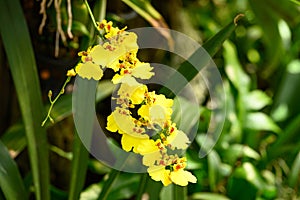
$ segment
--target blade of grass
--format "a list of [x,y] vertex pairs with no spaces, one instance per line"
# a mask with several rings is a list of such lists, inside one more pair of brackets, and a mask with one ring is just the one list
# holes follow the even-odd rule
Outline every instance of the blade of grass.
[[2,190],[6,199],[8,200],[23,199],[28,199],[28,195],[26,192],[20,173],[16,164],[12,158],[11,158],[9,153],[7,149],[1,141],[0,142],[0,155],[1,159],[0,164],[0,187]]
[[[234,18],[233,22],[229,23],[228,25],[224,27],[215,35],[203,44],[202,47],[195,51],[187,61],[183,62],[177,70],[179,72],[188,80],[186,81],[191,81],[199,72],[209,61],[210,57],[213,57],[222,46],[225,40],[228,39],[235,29],[239,20],[244,15],[240,14]],[[173,98],[175,96],[165,87],[163,87],[160,91],[160,93],[162,93],[169,97],[169,98]],[[176,74],[175,72],[174,77],[170,77],[168,81],[165,85],[179,84],[176,78]],[[179,91],[186,85],[181,85],[181,87],[177,87],[178,91],[174,91],[175,93]]]
[[35,196],[37,200],[46,200],[50,199],[49,186],[49,172],[48,147],[45,129],[40,126],[43,117],[44,111],[42,103],[39,83],[37,74],[37,70],[29,33],[19,0],[12,0],[10,1],[0,1],[0,14],[1,34],[6,53],[9,63],[11,72],[18,97],[26,132],[30,162],[33,175]]

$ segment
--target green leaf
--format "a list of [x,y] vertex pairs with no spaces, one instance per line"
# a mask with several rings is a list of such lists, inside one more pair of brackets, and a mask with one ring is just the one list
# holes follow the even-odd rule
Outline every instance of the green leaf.
[[187,186],[183,186],[175,185],[173,187],[174,200],[187,200]]
[[295,187],[297,183],[299,183],[300,167],[300,152],[299,152],[295,159],[291,168],[291,170],[289,174],[288,179],[290,187]]
[[257,170],[253,165],[253,164],[249,162],[244,162],[241,167],[237,168],[235,172],[234,173],[234,177],[239,178],[245,179],[246,180],[258,189],[261,190],[264,188],[264,183],[262,179],[262,178]]
[[89,153],[85,147],[82,143],[77,133],[75,133],[73,145],[73,157],[71,167],[72,165],[71,172],[71,177],[70,184],[68,200],[78,199],[83,188],[86,176],[88,159],[89,157]]
[[[153,27],[164,28],[168,28],[168,26],[165,21],[161,14],[151,5],[150,1],[146,0],[121,0],[130,7],[141,16],[150,23]],[[170,46],[172,46],[173,41],[169,31],[167,30],[169,29],[157,29],[161,34],[163,36],[166,38]]]
[[199,193],[194,193],[191,197],[190,199],[193,200],[230,200],[229,198],[220,194],[211,193],[201,192]]
[[209,180],[210,190],[213,191],[216,189],[219,176],[219,168],[221,164],[221,160],[217,152],[213,150],[208,154],[208,172]]
[[[272,1],[268,1],[250,0],[249,5],[251,6],[254,13],[256,22],[260,25],[264,32],[263,38],[267,48],[265,57],[266,63],[262,64],[266,67],[263,72],[263,76],[267,77],[271,75],[274,71],[280,62],[283,51],[283,45],[278,26],[279,18],[275,13],[276,12],[270,4],[272,4]],[[286,4],[285,2],[281,1],[282,2],[278,5],[282,4]],[[278,4],[276,2],[275,6]]]
[[256,160],[260,159],[260,155],[254,150],[248,146],[247,146],[240,144],[233,144],[229,146],[228,147],[225,151],[224,150],[223,156],[226,161],[233,165],[237,160],[238,158],[249,157],[247,158],[252,158]]
[[289,125],[287,123],[298,115],[300,111],[299,103],[300,93],[295,91],[298,91],[300,87],[300,61],[299,59],[295,59],[288,63],[286,71],[284,74],[277,91],[276,92],[274,99],[273,109],[271,115],[275,115],[277,110],[281,108],[281,109],[284,108],[285,112],[281,120],[281,121],[285,120],[287,121],[283,124],[285,125]]
[[174,99],[172,118],[173,122],[176,123],[178,129],[184,131],[187,135],[197,123],[199,119],[200,115],[200,110],[199,105],[196,104],[191,102],[183,97],[178,96]]
[[50,200],[49,185],[49,174],[48,147],[45,129],[40,126],[43,117],[44,111],[41,96],[35,60],[29,33],[19,0],[12,0],[10,1],[0,1],[0,13],[1,35],[10,67],[11,72],[18,97],[27,137],[30,162],[33,175],[35,196],[37,200]]
[[1,140],[9,150],[13,151],[16,156],[26,147],[27,143],[25,133],[25,128],[23,124],[19,123],[12,125],[1,137]]
[[294,0],[289,0],[292,2],[300,6],[300,1]]
[[17,166],[14,160],[11,158],[9,153],[7,149],[1,141],[0,142],[0,159],[1,157],[0,164],[0,188],[3,192],[6,199],[9,200],[24,199],[28,199],[28,195],[26,191],[25,190],[24,184]]
[[137,200],[142,200],[144,195],[148,197],[149,200],[155,200],[159,199],[160,193],[163,187],[163,184],[160,182],[159,182],[152,180],[148,174],[143,174],[142,177],[142,181],[138,191],[138,196]]
[[174,199],[174,194],[173,192],[174,188],[173,190],[174,185],[172,184],[169,185],[164,187],[163,187],[160,194],[160,199],[163,200],[167,200]]
[[268,96],[267,95],[267,94],[260,90],[255,90],[248,93],[247,93],[245,98],[243,100],[245,101],[245,105],[247,109],[252,110],[259,110],[272,103],[272,99]]
[[265,114],[261,112],[254,112],[256,113],[251,113],[247,114],[245,123],[245,127],[253,130],[264,131],[272,131],[276,133],[278,133],[281,131],[280,129],[270,117]]
[[96,200],[101,190],[101,186],[98,184],[93,184],[89,185],[83,192],[81,192],[79,200]]
[[90,37],[90,34],[86,27],[82,22],[74,20],[73,22],[72,20],[72,32],[75,32],[73,33],[79,36],[83,35],[89,37]]
[[[133,195],[134,197],[135,192],[139,185],[139,177],[137,174],[127,173],[119,173],[121,172],[114,170],[119,174],[117,177],[114,183],[111,187],[110,192],[105,192],[108,193],[109,194],[106,199],[111,200],[117,200],[130,199]],[[106,181],[103,186],[102,191],[104,192],[105,189],[107,189],[105,186],[107,181]],[[103,200],[106,198],[97,198]],[[115,173],[111,173],[110,176],[114,174]]]
[[226,73],[229,79],[238,91],[242,93],[243,94],[250,89],[250,80],[249,76],[245,73],[238,59],[237,55],[237,51],[232,43],[228,41],[224,42],[224,48],[225,68]]
[[[114,183],[119,176],[121,172],[117,170],[114,170],[114,169],[109,173],[109,177],[108,180],[106,180],[104,184],[100,194],[99,195],[97,199],[99,200],[103,200],[110,199],[112,198],[108,198],[111,191]],[[125,181],[123,179],[123,184],[124,184],[124,181],[126,185],[127,182]],[[119,190],[121,189],[120,187]],[[124,186],[124,185],[121,185],[123,186]]]
[[[291,150],[298,151],[300,150],[296,148],[293,145],[293,143],[300,143],[294,138],[297,138],[299,133],[300,127],[300,115],[299,115],[294,119],[290,122],[290,123],[283,131],[278,137],[274,144],[272,144],[268,150],[268,153],[270,158],[268,159],[272,159],[284,154],[288,151],[290,152]],[[285,149],[282,148],[285,147]]]
[[[188,80],[186,81],[191,81],[199,72],[203,67],[205,67],[210,60],[210,57],[213,57],[222,46],[224,42],[232,33],[235,29],[238,21],[241,16],[242,15],[238,15],[233,22],[229,23],[227,26],[223,27],[220,31],[207,41],[197,50],[189,57],[187,61],[183,62],[177,70],[180,73]],[[174,76],[169,78],[167,83],[164,85],[170,85],[175,84],[179,85],[176,77],[176,73],[175,72]],[[173,95],[166,87],[163,87],[160,91],[160,93],[162,93],[171,98],[174,97],[174,93]],[[178,90],[173,92],[181,91],[185,86],[186,85],[180,85],[180,88],[178,85]],[[200,58],[199,59],[199,55],[204,55]]]

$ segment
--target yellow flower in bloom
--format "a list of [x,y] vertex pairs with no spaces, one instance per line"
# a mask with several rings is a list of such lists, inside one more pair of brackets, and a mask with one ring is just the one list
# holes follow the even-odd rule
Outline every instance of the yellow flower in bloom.
[[163,128],[166,122],[168,122],[171,118],[173,101],[172,99],[168,99],[163,95],[158,95],[154,93],[156,92],[148,92],[146,95],[146,104],[141,106],[138,112],[139,115],[147,120],[151,121],[158,124]]
[[172,183],[171,179],[170,178],[170,170],[164,168],[166,167],[163,166],[154,166],[150,168],[147,169],[149,170],[147,170],[152,179],[156,181],[160,181],[162,182],[164,186],[166,186]]
[[99,80],[101,79],[103,75],[103,70],[99,67],[101,66],[97,65],[90,61],[88,61],[84,63],[79,63],[76,67],[75,69],[78,75],[82,77],[83,78],[91,79],[92,77],[95,80]]
[[145,134],[140,134],[136,133],[126,134],[124,133],[122,136],[121,142],[122,146],[123,149],[128,152],[132,150],[133,150],[134,153],[140,153],[140,150],[144,147],[146,142],[149,141],[149,136]]
[[172,164],[168,164],[171,162],[167,161],[165,162],[159,161],[161,162],[156,165],[150,166],[147,170],[152,179],[156,181],[160,181],[166,186],[173,182],[175,184],[182,186],[187,186],[189,182],[193,183],[197,183],[197,178],[191,173],[183,169],[186,167],[186,159],[184,156],[183,158],[171,159],[170,159]]
[[136,66],[131,66],[126,68],[126,64],[124,64],[124,69],[123,67],[120,71],[120,74],[116,74],[113,78],[112,81],[114,84],[121,83],[126,83],[130,85],[136,84],[136,82],[135,78],[145,79],[149,79],[155,74],[152,72],[153,67],[151,67],[149,63],[146,63],[138,61],[135,65]]
[[118,132],[123,135],[121,141],[122,147],[125,151],[129,151],[133,150],[135,153],[139,153],[139,149],[143,149],[139,145],[146,145],[144,144],[148,139],[149,141],[149,136],[143,133],[146,131],[142,128],[137,126],[134,122],[134,118],[131,117],[128,110],[117,107],[107,119],[108,120],[106,129],[112,132]]
[[[154,166],[157,161],[162,160],[162,152],[157,149],[158,148],[154,146],[153,149],[147,149],[149,152],[150,153],[144,153],[144,151],[140,151],[143,156],[143,160],[142,161],[144,165],[150,167],[150,166]],[[149,151],[153,151],[151,152]]]
[[[81,77],[91,79],[89,78],[93,78],[96,80],[100,80],[93,77],[102,77],[103,71],[99,71],[100,67],[107,67],[111,68],[116,71],[120,69],[114,68],[112,64],[119,60],[120,57],[124,56],[128,52],[133,51],[137,51],[138,47],[137,42],[136,43],[137,38],[136,34],[132,33],[126,33],[128,32],[122,34],[118,37],[120,41],[114,42],[111,41],[111,43],[107,42],[102,45],[96,45],[92,48],[90,48],[85,52],[80,52],[79,55],[83,57],[81,59],[83,63],[77,64],[80,69],[76,70],[77,74]],[[92,77],[91,74],[95,74]],[[95,67],[98,66],[98,68]]]
[[198,182],[197,181],[197,179],[191,172],[183,170],[184,169],[179,169],[181,170],[173,171],[171,172],[169,176],[170,176],[171,181],[176,184],[182,186],[187,186],[189,182],[194,183]]
[[171,149],[175,149],[175,148],[179,149],[183,149],[183,150],[187,149],[190,142],[188,137],[187,136],[183,131],[179,130],[176,129],[173,134],[170,134],[166,139],[165,143],[168,144]]
[[119,99],[130,99],[131,103],[131,104],[138,105],[136,104],[141,104],[144,99],[144,95],[147,91],[147,86],[142,84],[132,85],[134,86],[129,85],[125,83],[122,83],[118,91]]
[[127,133],[132,133],[135,126],[134,120],[130,115],[129,110],[117,107],[108,117],[107,120],[107,125],[106,129],[112,132],[117,132],[117,130],[120,134]]

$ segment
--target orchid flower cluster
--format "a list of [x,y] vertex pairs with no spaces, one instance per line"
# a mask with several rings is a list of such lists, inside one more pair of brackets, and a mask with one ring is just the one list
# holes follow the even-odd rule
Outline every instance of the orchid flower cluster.
[[140,83],[140,79],[149,79],[154,76],[153,67],[148,63],[142,62],[137,58],[138,46],[136,33],[125,31],[126,27],[123,30],[113,26],[112,22],[108,22],[104,20],[97,24],[99,31],[106,40],[102,43],[89,48],[86,51],[78,53],[81,57],[81,61],[75,68],[68,71],[66,75],[70,77],[77,75],[83,78],[98,80],[102,79],[104,68],[111,68],[115,73],[111,81],[119,86],[115,100],[117,105],[107,119],[107,124],[106,129],[112,132],[117,132],[122,135],[121,141],[122,149],[128,152],[132,152],[142,155],[142,161],[143,165],[148,166],[147,170],[152,179],[156,181],[160,181],[166,186],[172,183],[182,186],[186,186],[189,182],[196,183],[197,179],[191,172],[185,170],[187,161],[185,157],[178,155],[187,149],[190,141],[186,134],[182,131],[177,129],[176,124],[171,121],[173,100],[167,98],[162,94],[156,94],[155,91],[148,91],[147,85]]

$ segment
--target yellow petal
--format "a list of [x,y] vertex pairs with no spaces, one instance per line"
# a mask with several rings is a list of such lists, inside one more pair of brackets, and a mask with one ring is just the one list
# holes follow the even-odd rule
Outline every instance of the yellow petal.
[[137,51],[139,47],[138,48],[137,41],[137,35],[135,33],[131,32],[125,32],[121,34],[124,38],[122,45],[122,47],[124,47],[126,52],[135,51]]
[[166,170],[164,166],[156,166],[154,167],[150,167],[148,168],[148,172],[152,179],[156,181],[160,181],[162,182],[164,186],[166,186],[172,183],[172,182],[169,177],[170,173],[170,170]]
[[112,132],[117,132],[118,130],[118,126],[114,119],[113,113],[107,117],[107,125],[106,129]]
[[127,75],[121,75],[117,74],[112,78],[112,82],[115,84],[121,83],[125,83],[131,86],[139,85],[139,84],[136,80],[135,78],[130,75],[126,74]]
[[110,62],[112,54],[111,51],[104,49],[103,46],[99,45],[97,45],[93,47],[90,52],[89,55],[92,59],[92,60],[95,64],[100,65],[104,67]]
[[155,152],[146,154],[140,153],[143,155],[143,163],[146,166],[153,166],[157,160],[158,161],[161,160],[161,156],[162,157],[160,152],[158,151]]
[[123,134],[122,137],[121,141],[122,147],[127,152],[132,150],[133,148],[133,152],[138,153],[138,150],[137,150],[140,144],[143,140],[147,140],[148,139],[147,135],[134,135],[134,137],[131,133],[131,135],[127,134]]
[[103,74],[103,70],[99,66],[95,64],[90,61],[83,63],[79,63],[76,68],[76,71],[77,73],[80,77],[89,79],[93,78],[95,80],[100,80],[102,78]]
[[131,99],[132,104],[141,104],[144,99],[144,95],[147,90],[147,86],[142,84],[138,84],[138,85],[131,86],[125,83],[121,84],[119,91],[118,89],[118,94],[120,97],[121,98],[127,98]]
[[166,112],[166,110],[163,106],[159,105],[154,105],[150,107],[149,112],[151,120],[155,121],[159,121],[162,120],[163,122],[167,120],[167,116],[168,116]]
[[154,68],[152,67],[151,67],[149,63],[138,62],[136,67],[132,70],[132,76],[136,77],[137,78],[146,79],[150,79],[154,74],[154,73],[150,71]]
[[183,131],[179,130],[178,130],[172,134],[171,135],[167,137],[167,144],[171,144],[172,147],[179,149],[187,149],[190,142],[189,138],[187,136]]
[[171,108],[173,104],[173,100],[171,99],[167,99],[164,95],[160,94],[161,95],[155,95],[156,100],[155,103],[163,106],[169,108]]
[[178,185],[183,186],[187,186],[188,184],[188,182],[195,183],[197,182],[197,180],[195,176],[191,173],[188,171],[186,171],[182,169],[177,171],[172,171],[170,174],[170,178],[172,181],[173,182]]
[[[111,123],[112,130],[116,130],[113,128],[118,127],[118,132],[122,134],[125,133],[129,134],[132,133],[135,126],[134,122],[132,117],[126,114],[122,114],[128,112],[128,110],[119,108],[117,108],[111,115],[110,119],[109,119]],[[112,118],[114,119],[111,119]]]
[[159,152],[159,149],[156,144],[154,140],[150,139],[149,140],[145,140],[141,141],[139,147],[138,145],[137,151],[142,155],[146,155]]
[[143,105],[139,108],[138,112],[138,116],[139,115],[147,120],[150,119],[149,106],[147,105]]

